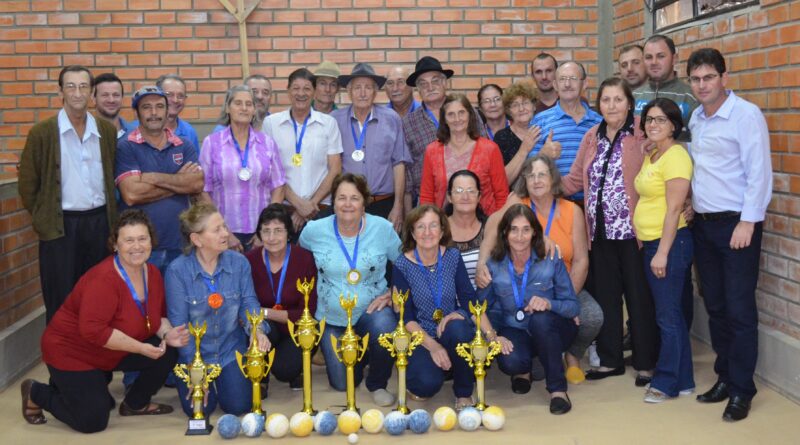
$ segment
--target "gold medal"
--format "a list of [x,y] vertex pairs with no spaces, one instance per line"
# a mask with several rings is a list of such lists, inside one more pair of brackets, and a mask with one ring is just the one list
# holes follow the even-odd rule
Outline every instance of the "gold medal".
[[294,166],[298,167],[302,165],[302,154],[298,153],[297,153],[292,156],[292,162]]
[[351,269],[347,274],[347,282],[352,285],[354,285],[358,284],[361,279],[361,275],[359,271],[355,269]]
[[443,313],[442,309],[437,308],[433,313],[433,319],[437,324],[440,323],[443,318]]
[[151,331],[151,325],[150,321],[149,316],[147,316],[145,317],[146,323],[146,327],[148,335]]

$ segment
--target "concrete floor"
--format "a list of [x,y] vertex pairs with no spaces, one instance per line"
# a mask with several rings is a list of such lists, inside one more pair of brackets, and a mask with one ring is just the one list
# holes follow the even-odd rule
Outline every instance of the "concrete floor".
[[[571,386],[569,392],[574,409],[565,416],[553,416],[548,413],[548,400],[543,383],[535,383],[532,393],[522,396],[511,394],[508,379],[493,366],[489,371],[487,386],[487,403],[501,406],[506,411],[507,423],[503,430],[494,433],[481,429],[475,432],[454,431],[448,432],[431,431],[423,436],[407,432],[398,438],[382,433],[375,436],[361,431],[359,444],[428,444],[432,442],[485,445],[487,441],[498,440],[497,444],[723,444],[800,444],[800,406],[761,384],[749,418],[733,425],[720,420],[725,404],[701,405],[691,395],[657,405],[649,405],[642,402],[644,391],[633,384],[634,372],[629,369],[627,375]],[[19,381],[0,394],[0,444],[48,444],[53,445],[82,444],[170,444],[223,442],[219,435],[185,437],[186,420],[181,413],[164,416],[122,418],[114,411],[106,432],[90,435],[77,434],[47,413],[48,423],[40,426],[27,425],[21,417]],[[302,407],[302,393],[290,391],[287,384],[274,381],[264,407],[268,413],[281,412],[289,416]],[[314,407],[320,409],[342,410],[334,406],[344,404],[344,394],[334,392],[328,387],[323,368],[314,367]],[[713,354],[707,346],[695,342],[695,377],[699,390],[704,391],[714,383]],[[338,433],[325,438],[314,433],[308,438],[284,437],[280,443],[326,444],[347,444],[346,438]],[[448,382],[438,396],[424,403],[410,402],[411,409],[424,408],[431,412],[441,405],[452,405],[452,393]],[[175,389],[163,389],[154,400],[170,404],[180,410]],[[358,404],[362,411],[375,407],[363,385],[357,391]],[[46,367],[39,365],[25,376],[47,381]],[[111,388],[118,401],[122,398],[121,375],[117,375]],[[212,414],[212,424],[219,417],[219,412]],[[240,435],[236,442],[246,442],[247,438]],[[273,440],[264,435],[260,440]]]

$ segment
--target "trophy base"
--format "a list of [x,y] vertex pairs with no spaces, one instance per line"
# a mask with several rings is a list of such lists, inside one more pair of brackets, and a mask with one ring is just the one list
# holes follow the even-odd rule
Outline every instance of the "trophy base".
[[188,419],[188,427],[186,431],[185,435],[208,435],[213,431],[213,426],[208,423],[208,419]]

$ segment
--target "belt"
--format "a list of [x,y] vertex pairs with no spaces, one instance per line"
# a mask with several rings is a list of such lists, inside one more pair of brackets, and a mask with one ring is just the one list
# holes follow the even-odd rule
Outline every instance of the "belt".
[[376,195],[372,196],[372,202],[374,203],[390,199],[393,199],[395,195],[393,194],[386,194],[384,195]]
[[63,210],[63,216],[88,216],[107,212],[106,211],[106,204],[101,206],[93,209],[79,211],[73,210]]
[[738,218],[741,216],[741,212],[732,211],[722,211],[724,212],[706,213],[695,213],[695,217],[702,220],[707,221],[713,221],[732,218]]

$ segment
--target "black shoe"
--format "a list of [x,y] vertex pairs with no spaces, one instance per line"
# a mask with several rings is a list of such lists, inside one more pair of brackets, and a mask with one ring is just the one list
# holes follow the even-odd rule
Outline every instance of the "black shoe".
[[619,367],[609,370],[610,371],[589,370],[585,373],[587,380],[600,380],[612,376],[619,376],[625,374],[625,367]]
[[566,398],[558,397],[551,398],[549,409],[551,414],[557,415],[566,414],[571,410],[572,406],[567,394]]
[[518,394],[526,394],[530,391],[531,387],[531,380],[520,377],[511,377],[511,388],[513,393]]
[[717,381],[710,390],[704,393],[697,396],[696,399],[698,402],[705,403],[717,403],[726,400],[729,396],[728,386],[725,382]]
[[303,388],[303,375],[302,373],[298,375],[298,376],[291,380],[289,385],[291,390],[302,390]]
[[648,376],[639,374],[638,373],[635,379],[635,386],[638,387],[644,387],[651,383],[652,379],[652,376]]
[[532,361],[531,374],[531,381],[541,381],[545,379],[545,371],[543,366],[539,357],[534,357]]
[[630,330],[629,329],[625,335],[624,335],[622,344],[623,348],[623,351],[630,351],[632,350],[632,346]]
[[732,396],[729,400],[722,416],[723,420],[733,422],[744,419],[748,416],[751,405],[751,401],[741,396]]

